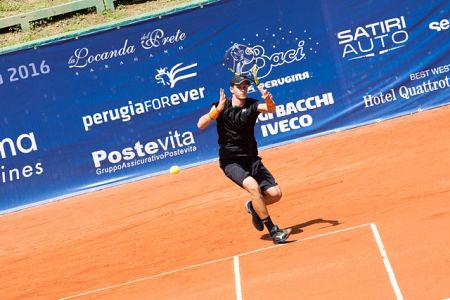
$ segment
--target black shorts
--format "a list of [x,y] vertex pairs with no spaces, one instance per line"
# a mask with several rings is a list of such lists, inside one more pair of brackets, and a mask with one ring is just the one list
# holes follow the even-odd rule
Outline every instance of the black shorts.
[[276,186],[277,184],[274,178],[267,168],[263,164],[260,157],[243,157],[241,158],[236,158],[232,159],[220,160],[220,166],[223,171],[227,177],[240,186],[243,187],[243,183],[244,179],[250,176],[254,178],[258,183],[261,191],[264,191],[271,187]]

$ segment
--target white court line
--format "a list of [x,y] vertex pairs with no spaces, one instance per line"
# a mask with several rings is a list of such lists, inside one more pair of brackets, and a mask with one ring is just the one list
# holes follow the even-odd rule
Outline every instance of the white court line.
[[231,259],[233,257],[227,257],[215,260],[186,267],[158,274],[129,281],[118,284],[105,287],[70,296],[57,299],[60,300],[70,299],[98,292],[130,284],[152,279],[166,275],[172,274],[177,272],[192,269],[198,267],[216,263],[219,262]]
[[[223,261],[233,259],[236,257],[244,256],[268,250],[277,247],[281,247],[293,244],[294,243],[305,241],[318,238],[335,234],[371,225],[375,223],[369,223],[342,229],[301,239],[294,242],[290,243],[275,245],[270,246],[243,253],[238,255],[226,257],[219,259],[203,263],[197,264],[182,268],[170,271],[133,280],[105,287],[70,296],[61,298],[58,300],[63,300],[70,299],[106,290],[122,286],[139,282],[171,274],[178,272],[212,264]],[[238,289],[241,289],[240,284]],[[403,299],[402,297],[397,299]]]
[[400,290],[395,276],[391,265],[387,256],[387,252],[386,251],[375,223],[371,223],[370,225],[376,242],[381,255],[383,258],[384,264],[386,269],[397,299],[399,300],[403,300],[404,299]]
[[241,282],[240,275],[239,258],[238,256],[234,256],[233,258],[234,262],[234,266],[235,282],[236,296],[236,300],[242,300],[242,295]]

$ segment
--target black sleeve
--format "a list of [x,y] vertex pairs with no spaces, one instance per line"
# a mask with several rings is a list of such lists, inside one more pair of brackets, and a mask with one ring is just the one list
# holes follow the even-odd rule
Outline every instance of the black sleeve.
[[252,100],[252,104],[251,102],[249,109],[250,107],[250,111],[254,114],[258,115],[260,112],[256,109],[258,109],[258,105],[260,104],[258,100],[254,99],[250,99]]

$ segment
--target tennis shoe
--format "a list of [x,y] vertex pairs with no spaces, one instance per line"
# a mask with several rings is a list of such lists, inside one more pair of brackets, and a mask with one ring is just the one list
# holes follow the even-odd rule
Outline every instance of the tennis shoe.
[[264,227],[264,226],[260,218],[257,214],[252,205],[252,203],[251,201],[247,201],[245,205],[247,211],[252,217],[252,222],[254,227],[259,231],[263,231]]
[[274,244],[280,244],[286,242],[291,232],[291,229],[279,229],[279,228],[276,224],[272,229],[270,235],[271,238]]

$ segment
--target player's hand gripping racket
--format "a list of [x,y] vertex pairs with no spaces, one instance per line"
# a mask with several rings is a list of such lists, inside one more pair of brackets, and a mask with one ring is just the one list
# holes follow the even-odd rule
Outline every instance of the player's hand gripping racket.
[[235,43],[234,45],[227,49],[224,58],[223,64],[225,67],[236,75],[240,75],[246,77],[251,81],[257,86],[259,85],[259,81],[257,76],[257,72],[256,57],[255,53],[251,47],[240,44]]

